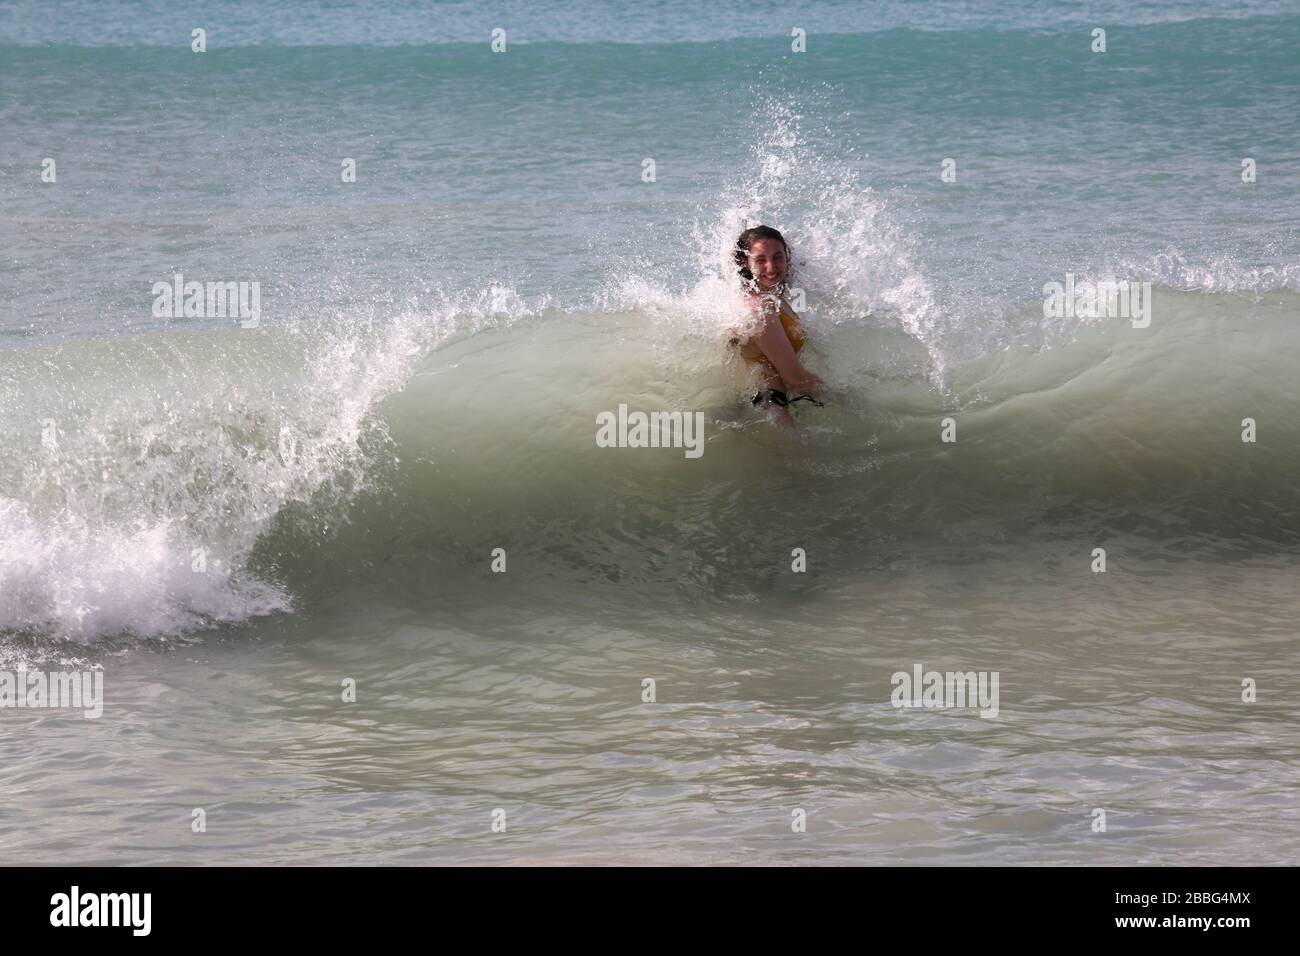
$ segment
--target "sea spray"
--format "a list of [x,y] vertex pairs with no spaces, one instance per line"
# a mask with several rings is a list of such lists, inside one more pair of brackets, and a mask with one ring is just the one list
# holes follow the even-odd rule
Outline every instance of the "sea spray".
[[509,288],[494,285],[471,294],[446,294],[432,310],[345,318],[330,322],[117,340],[8,354],[3,377],[7,388],[26,397],[6,407],[4,435],[9,443],[0,478],[0,632],[36,632],[83,640],[109,635],[166,636],[295,609],[292,595],[274,581],[273,568],[253,569],[254,548],[293,507],[301,511],[319,538],[342,520],[345,504],[371,483],[376,455],[384,455],[386,426],[374,409],[403,386],[421,356],[461,332],[509,323],[533,308]]
[[894,323],[926,350],[929,380],[941,388],[947,367],[939,311],[929,282],[919,266],[915,235],[908,232],[895,207],[863,180],[851,157],[823,152],[801,128],[801,117],[791,104],[760,95],[749,111],[755,118],[745,136],[751,144],[747,163],[724,170],[718,198],[690,225],[693,249],[684,285],[669,285],[659,276],[642,272],[633,256],[607,279],[599,303],[606,308],[647,308],[668,330],[723,339],[743,321],[744,312],[734,260],[736,236],[759,222],[779,228],[793,247],[789,289],[805,306],[799,313],[814,334],[839,324]]

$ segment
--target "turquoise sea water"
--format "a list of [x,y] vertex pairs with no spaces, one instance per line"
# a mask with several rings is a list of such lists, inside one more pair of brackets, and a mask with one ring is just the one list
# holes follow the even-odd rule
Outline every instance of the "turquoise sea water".
[[[1297,452],[1295,357],[1300,349],[1300,16],[1290,3],[892,3],[554,4],[8,3],[0,24],[0,668],[104,668],[104,717],[0,708],[1,849],[54,862],[664,862],[1279,863],[1295,859]],[[813,358],[833,396],[784,436],[745,412],[751,385],[723,346],[735,313],[724,262],[736,232],[761,220],[790,238]],[[890,676],[918,665],[1001,674],[1000,716],[894,709]],[[623,405],[704,413],[705,454],[594,447],[595,414]],[[1044,317],[1044,284],[1068,279],[1151,282],[1152,321]],[[185,280],[260,283],[261,321],[156,315],[154,283]],[[190,831],[192,808],[208,809],[208,834]]]

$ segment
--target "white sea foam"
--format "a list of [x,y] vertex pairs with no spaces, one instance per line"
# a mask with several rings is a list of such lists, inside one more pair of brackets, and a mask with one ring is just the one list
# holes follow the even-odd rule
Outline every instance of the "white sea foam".
[[7,383],[15,390],[28,383],[25,408],[11,407],[4,431],[17,437],[5,452],[10,464],[0,475],[0,632],[27,632],[81,640],[113,635],[166,636],[292,609],[291,596],[252,569],[255,546],[289,504],[309,504],[320,521],[370,482],[371,457],[385,446],[385,423],[372,413],[380,402],[403,387],[420,357],[459,331],[509,322],[536,309],[508,287],[494,285],[465,295],[445,297],[436,308],[279,329],[65,346],[49,359],[38,350],[13,355]]

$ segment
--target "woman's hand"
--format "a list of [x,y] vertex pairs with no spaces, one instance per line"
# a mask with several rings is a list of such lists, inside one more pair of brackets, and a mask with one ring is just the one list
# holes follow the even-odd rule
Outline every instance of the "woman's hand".
[[783,379],[790,391],[815,392],[825,390],[827,387],[825,382],[817,376],[805,369],[799,368],[799,374],[792,377]]

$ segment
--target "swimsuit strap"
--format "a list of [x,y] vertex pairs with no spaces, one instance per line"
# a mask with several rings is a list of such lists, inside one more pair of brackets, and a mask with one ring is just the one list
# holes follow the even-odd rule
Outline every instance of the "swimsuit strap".
[[789,401],[784,391],[774,389],[762,389],[753,397],[752,404],[757,406],[766,401],[770,402],[782,407],[788,407]]
[[791,399],[783,391],[775,389],[765,389],[760,391],[753,397],[752,404],[757,406],[764,401],[769,401],[782,407],[786,407],[798,401],[807,401],[818,407],[825,407],[824,403],[809,395],[804,394]]

